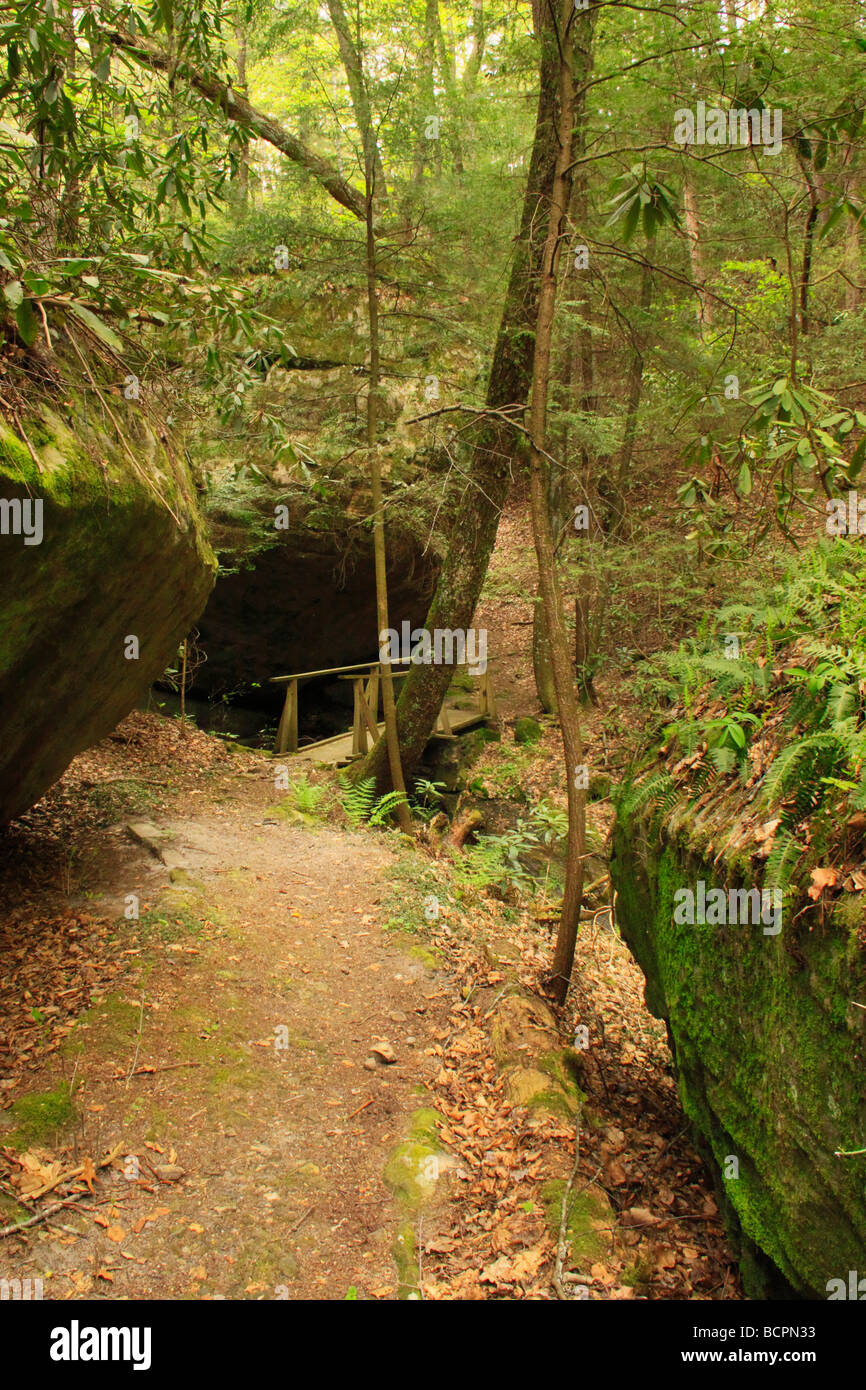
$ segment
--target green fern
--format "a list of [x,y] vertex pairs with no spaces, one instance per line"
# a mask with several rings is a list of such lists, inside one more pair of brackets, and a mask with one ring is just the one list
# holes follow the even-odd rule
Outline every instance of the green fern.
[[354,783],[344,772],[339,775],[339,783],[342,790],[341,801],[343,808],[352,823],[358,825],[368,820],[373,811],[376,802],[374,777],[366,778]]
[[405,792],[392,790],[377,800],[369,816],[368,822],[371,827],[377,827],[383,825],[393,814],[400,805],[407,804],[407,798]]
[[391,791],[379,798],[376,797],[374,777],[365,778],[353,783],[346,773],[342,773],[338,779],[342,790],[341,801],[343,808],[354,825],[366,823],[373,827],[382,826],[393,814],[397,807],[408,802],[405,793]]
[[672,793],[677,794],[676,784],[668,771],[661,771],[650,776],[643,781],[627,785],[617,796],[618,811],[624,818],[629,819],[648,805],[656,806]]
[[790,831],[781,826],[777,830],[771,852],[765,870],[763,883],[765,888],[779,888],[785,895],[788,891],[795,867],[804,849]]

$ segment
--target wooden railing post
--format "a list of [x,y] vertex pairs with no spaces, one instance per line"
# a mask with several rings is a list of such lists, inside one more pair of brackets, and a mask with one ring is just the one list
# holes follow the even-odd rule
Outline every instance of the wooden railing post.
[[367,681],[362,677],[353,678],[354,698],[353,737],[352,750],[353,756],[363,756],[367,750],[367,733],[369,732],[375,742],[379,736],[379,731],[374,714],[367,701],[371,698],[371,686],[374,686],[378,703],[378,673]]
[[284,703],[277,734],[276,747],[275,751],[278,755],[286,753],[296,753],[298,748],[298,680],[290,680],[287,685]]
[[364,678],[354,678],[353,683],[354,703],[353,724],[352,755],[356,757],[361,756],[367,752],[367,734],[366,725],[362,715],[362,706],[364,702]]
[[377,665],[371,671],[366,691],[366,701],[372,717],[373,723],[378,725],[379,683],[380,669]]

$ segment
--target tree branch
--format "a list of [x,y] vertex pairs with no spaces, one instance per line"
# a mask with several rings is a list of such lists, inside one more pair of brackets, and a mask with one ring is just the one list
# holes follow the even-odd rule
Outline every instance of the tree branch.
[[228,117],[250,133],[268,142],[311,175],[336,201],[360,220],[365,219],[364,195],[345,180],[329,162],[317,155],[275,120],[259,110],[225,82],[210,74],[196,70],[182,61],[176,65],[159,45],[146,38],[118,28],[103,31],[108,41],[146,67],[157,72],[167,72],[186,81],[210,102],[219,106]]

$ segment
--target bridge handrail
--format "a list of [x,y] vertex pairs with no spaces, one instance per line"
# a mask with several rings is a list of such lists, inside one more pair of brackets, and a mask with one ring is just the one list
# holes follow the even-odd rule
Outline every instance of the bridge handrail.
[[[354,685],[353,756],[359,756],[366,752],[368,731],[376,741],[379,735],[378,716],[379,684],[383,670],[390,667],[393,678],[409,674],[411,661],[387,662],[377,661],[269,678],[270,683],[286,684],[286,693],[277,733],[275,751],[277,755],[298,752],[298,690],[301,679],[335,675],[343,680],[352,680]],[[485,718],[496,711],[489,676],[486,668],[477,674],[481,677],[481,698],[480,713]],[[453,736],[445,701],[442,702],[437,719],[437,729],[448,736]],[[469,666],[468,662],[454,663],[455,668]]]
[[[269,678],[269,683],[285,683],[296,680],[361,671],[371,671],[379,669],[386,664],[378,661],[369,661],[353,665],[347,665],[334,668],[277,676]],[[397,661],[388,663],[391,667],[398,667],[402,664],[410,664]]]

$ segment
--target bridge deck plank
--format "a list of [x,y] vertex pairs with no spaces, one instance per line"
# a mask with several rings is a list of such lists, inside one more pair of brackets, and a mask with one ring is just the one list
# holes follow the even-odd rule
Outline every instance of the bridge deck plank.
[[[350,730],[344,734],[335,736],[300,747],[296,754],[287,755],[295,758],[302,758],[321,763],[335,764],[351,760],[354,733]],[[449,703],[446,707],[449,725],[454,735],[468,728],[486,721],[487,715],[478,709],[466,709]],[[435,733],[431,737],[435,739],[447,738],[447,734]],[[384,732],[384,722],[379,722],[377,726],[379,733]]]

